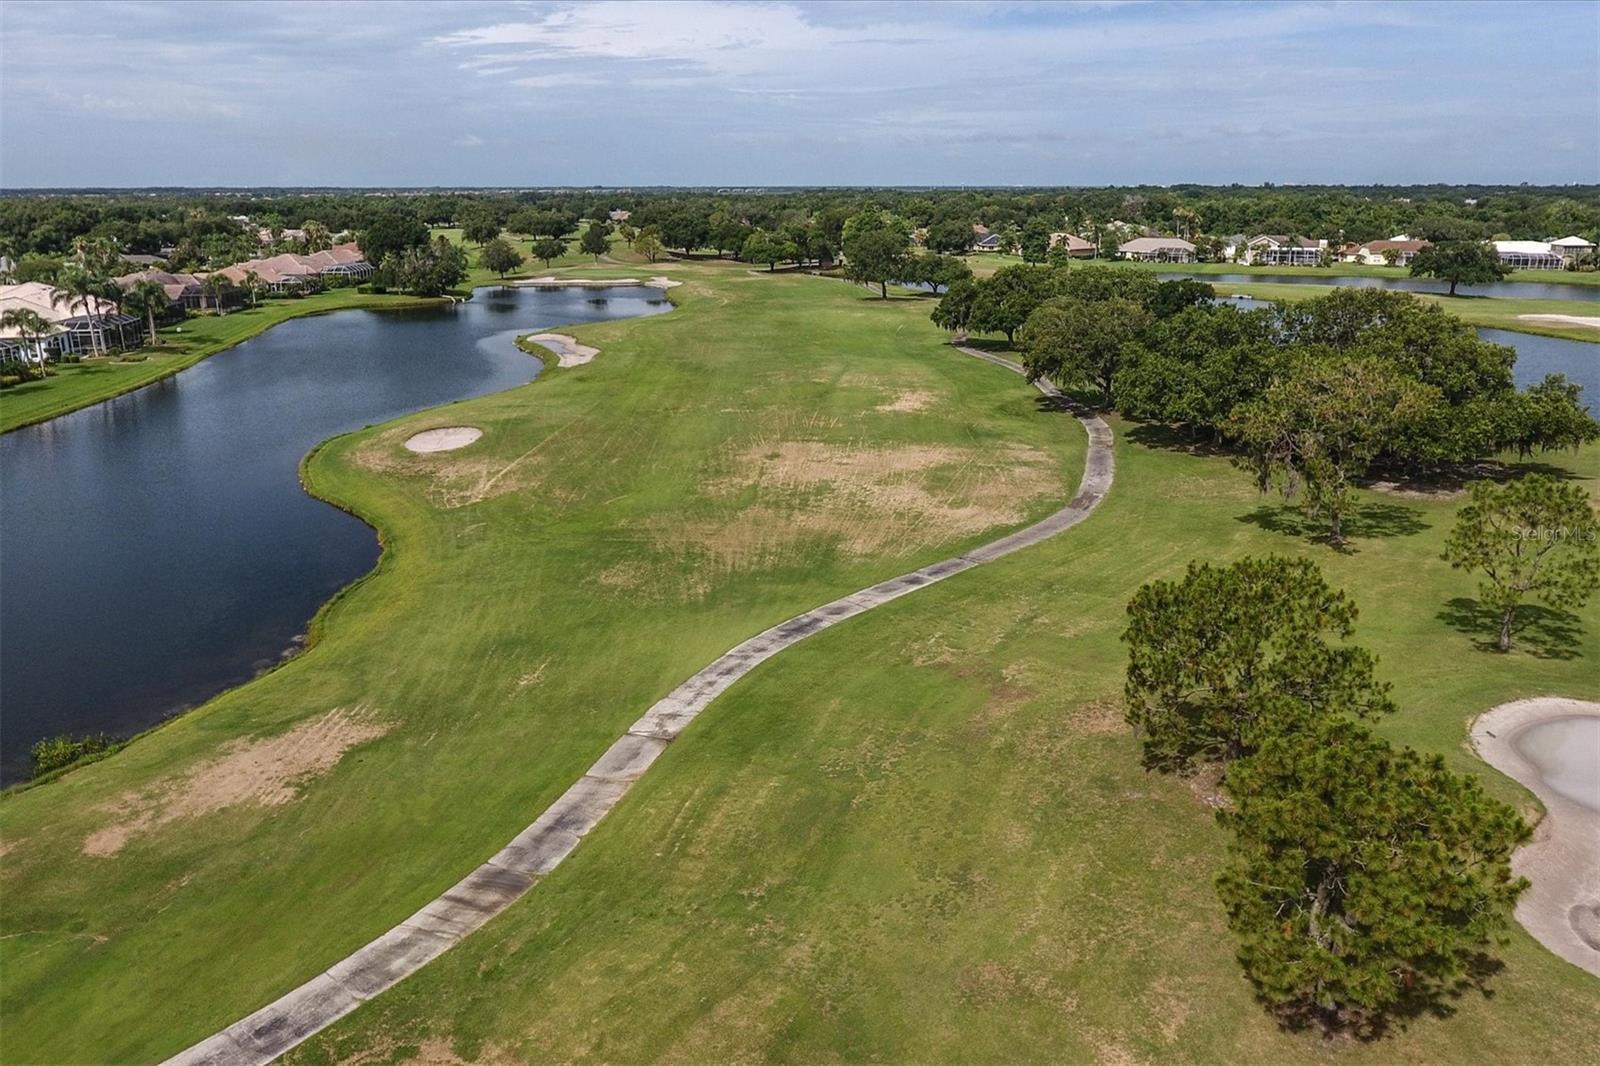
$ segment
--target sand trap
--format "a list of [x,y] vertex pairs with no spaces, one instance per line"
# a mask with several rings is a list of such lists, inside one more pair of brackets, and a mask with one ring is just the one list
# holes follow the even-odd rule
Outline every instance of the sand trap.
[[1474,749],[1486,762],[1522,783],[1538,796],[1548,813],[1537,827],[1533,840],[1513,854],[1512,868],[1532,882],[1515,907],[1515,917],[1538,941],[1562,958],[1600,977],[1600,813],[1554,787],[1527,747],[1519,743],[1533,727],[1562,719],[1600,716],[1600,703],[1551,697],[1515,701],[1491,709],[1474,721],[1471,733]]
[[1570,325],[1600,329],[1600,316],[1580,316],[1561,314],[1519,314],[1519,320],[1548,325]]
[[683,282],[663,276],[653,276],[646,280],[632,277],[612,279],[560,278],[551,275],[519,280],[508,283],[513,286],[541,287],[602,288],[639,286],[665,290],[679,286]]
[[599,353],[599,349],[581,344],[574,338],[568,335],[553,333],[541,333],[528,336],[527,340],[548,349],[557,355],[559,367],[571,367],[588,363]]
[[418,433],[405,440],[404,445],[408,450],[418,453],[434,453],[450,451],[462,448],[480,439],[484,432],[476,427],[464,426],[433,429]]

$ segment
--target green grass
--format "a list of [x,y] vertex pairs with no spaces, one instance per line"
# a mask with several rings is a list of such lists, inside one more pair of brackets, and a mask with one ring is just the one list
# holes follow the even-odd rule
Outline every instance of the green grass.
[[433,236],[443,236],[465,249],[469,262],[468,288],[543,276],[549,273],[574,268],[584,268],[587,276],[636,276],[642,278],[657,273],[665,261],[652,264],[632,251],[614,229],[610,236],[610,251],[597,262],[593,256],[578,250],[578,233],[567,236],[567,252],[548,265],[532,256],[531,248],[534,238],[503,231],[501,235],[528,259],[525,265],[503,277],[478,265],[480,246],[465,242],[460,229],[455,227],[433,227]]
[[394,308],[436,302],[408,296],[360,293],[355,288],[341,288],[300,299],[267,300],[256,308],[245,308],[222,316],[202,315],[159,329],[160,344],[130,353],[135,359],[126,361],[119,357],[91,357],[79,363],[51,367],[56,372],[46,379],[21,384],[0,392],[0,433],[43,421],[145,386],[171,375],[288,319],[352,308]]
[[[1600,603],[1582,612],[1577,640],[1539,631],[1510,657],[1483,652],[1459,621],[1474,585],[1437,558],[1458,500],[1367,495],[1349,555],[1316,544],[1224,460],[1174,450],[1118,424],[1118,484],[1093,518],[1060,538],[841,624],[766,664],[713,705],[558,872],[470,940],[292,1055],[293,1061],[400,1061],[418,1049],[524,1060],[1431,1062],[1572,1061],[1572,1049],[1600,1043],[1600,985],[1514,931],[1492,999],[1465,998],[1453,1019],[1425,1019],[1377,1046],[1347,1045],[1282,1034],[1250,999],[1210,887],[1223,838],[1185,783],[1145,773],[1119,715],[1123,605],[1139,584],[1205,558],[1274,551],[1312,556],[1364,608],[1358,638],[1375,649],[1404,709],[1383,731],[1483,775],[1495,794],[1525,804],[1527,795],[1464,750],[1466,723],[1494,702],[1540,692],[1600,698],[1591,652]],[[172,1052],[319,972],[450,884],[526,824],[652,701],[722,650],[793,611],[993,536],[996,530],[943,533],[931,518],[897,526],[894,507],[842,498],[843,484],[750,482],[740,466],[781,462],[790,449],[841,449],[858,469],[869,453],[957,449],[963,458],[904,478],[967,506],[1023,458],[1046,490],[1016,520],[1046,512],[1069,495],[1083,458],[1083,431],[1065,415],[1043,412],[1016,376],[952,352],[926,319],[927,300],[873,300],[861,289],[807,276],[752,277],[740,266],[674,266],[681,309],[668,316],[575,329],[603,353],[588,367],[332,441],[305,465],[312,487],[378,523],[388,549],[379,570],[326,610],[309,653],[91,766],[2,800],[0,1052],[25,1060],[141,1061]],[[167,824],[103,859],[79,851],[129,792],[173,782],[237,738],[277,733],[339,707],[363,707],[392,726],[279,807],[243,806]],[[406,457],[398,443],[417,429],[466,422],[487,430],[482,443],[431,461]],[[1541,458],[1600,492],[1600,449]]]

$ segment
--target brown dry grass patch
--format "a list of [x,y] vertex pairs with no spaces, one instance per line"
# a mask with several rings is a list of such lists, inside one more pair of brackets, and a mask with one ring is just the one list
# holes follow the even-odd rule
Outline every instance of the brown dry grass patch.
[[173,780],[123,795],[110,806],[114,820],[85,837],[82,853],[99,857],[114,855],[131,839],[176,821],[239,806],[280,806],[295,799],[306,780],[331,770],[349,748],[387,733],[392,726],[374,719],[369,711],[338,708],[275,737],[233,740],[219,756],[201,763]]
[[875,410],[882,412],[917,412],[925,410],[938,401],[939,395],[930,391],[917,389],[902,391],[892,400],[877,406]]
[[648,532],[660,550],[675,555],[691,553],[709,556],[724,569],[745,569],[780,564],[798,542],[825,539],[849,555],[904,554],[997,526],[1021,522],[1031,501],[1060,487],[1049,457],[1037,449],[1015,446],[989,450],[942,445],[914,444],[886,447],[783,440],[749,446],[725,459],[726,472],[703,483],[703,496],[722,504],[748,500],[730,515],[702,518],[673,517],[650,524]]

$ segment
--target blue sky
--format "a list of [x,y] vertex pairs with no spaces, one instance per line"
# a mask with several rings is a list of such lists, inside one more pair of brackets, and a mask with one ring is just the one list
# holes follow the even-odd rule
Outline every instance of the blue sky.
[[1093,184],[1200,182],[1600,182],[1600,3],[1554,3],[798,3],[168,3],[140,2],[0,3],[0,185],[9,188],[76,185]]

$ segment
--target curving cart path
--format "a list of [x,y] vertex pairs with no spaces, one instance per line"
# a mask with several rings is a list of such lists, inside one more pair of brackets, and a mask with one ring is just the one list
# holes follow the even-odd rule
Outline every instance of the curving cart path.
[[[1060,510],[1030,526],[965,553],[863,589],[789,619],[737,645],[659,700],[532,824],[481,866],[418,912],[329,969],[252,1014],[167,1060],[169,1066],[266,1064],[419,969],[512,904],[573,851],[665,749],[716,697],[768,658],[819,631],[949,577],[1046,540],[1083,521],[1109,492],[1114,476],[1112,431],[1097,415],[1071,407],[1090,438],[1084,476],[1075,497]],[[959,351],[1021,374],[1024,368],[1013,361],[967,346]],[[1061,398],[1056,387],[1042,381],[1035,384],[1047,396]]]

